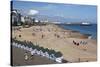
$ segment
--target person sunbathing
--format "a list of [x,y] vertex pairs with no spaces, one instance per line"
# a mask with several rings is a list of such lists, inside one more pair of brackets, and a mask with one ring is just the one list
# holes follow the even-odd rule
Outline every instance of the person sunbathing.
[[78,45],[81,45],[73,40],[74,45],[80,46]]

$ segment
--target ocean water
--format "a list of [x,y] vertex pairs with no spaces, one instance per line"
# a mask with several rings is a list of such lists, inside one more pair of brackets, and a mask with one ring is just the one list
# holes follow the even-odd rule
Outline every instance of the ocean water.
[[59,25],[61,27],[65,29],[70,29],[71,30],[78,31],[83,34],[89,34],[92,38],[93,39],[97,39],[97,24],[92,24],[88,26],[83,26],[78,24],[76,25],[61,25],[63,24]]

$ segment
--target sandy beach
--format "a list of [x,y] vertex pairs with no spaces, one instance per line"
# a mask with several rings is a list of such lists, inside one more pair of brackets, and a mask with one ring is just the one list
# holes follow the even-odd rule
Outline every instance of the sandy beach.
[[[23,41],[25,40],[30,41],[43,47],[46,48],[52,49],[56,51],[61,51],[61,52],[63,55],[64,59],[70,62],[81,62],[96,61],[97,59],[97,44],[96,40],[91,39],[87,39],[89,38],[85,35],[79,33],[81,32],[78,32],[70,30],[65,30],[56,25],[52,24],[48,24],[50,25],[36,26],[32,26],[28,28],[23,28],[21,25],[19,30],[13,30],[19,27],[11,27],[13,28],[12,31],[12,37],[17,39],[18,40]],[[73,43],[74,40],[76,43],[80,43],[79,44],[78,46]],[[83,44],[84,41],[87,44]]]

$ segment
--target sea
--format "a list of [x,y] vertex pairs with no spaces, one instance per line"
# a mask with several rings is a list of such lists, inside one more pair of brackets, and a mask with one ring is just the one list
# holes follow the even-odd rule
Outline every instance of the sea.
[[68,30],[78,31],[82,34],[85,34],[91,36],[92,39],[97,39],[97,24],[85,25],[75,24],[71,25],[61,24],[59,26],[64,29],[70,29]]

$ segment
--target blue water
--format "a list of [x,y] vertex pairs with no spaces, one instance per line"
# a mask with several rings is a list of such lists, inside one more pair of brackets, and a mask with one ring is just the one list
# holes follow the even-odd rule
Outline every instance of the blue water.
[[78,25],[58,25],[61,27],[65,29],[68,29],[78,31],[83,34],[89,34],[93,39],[97,39],[97,24],[93,24],[89,26],[83,26],[76,24]]

